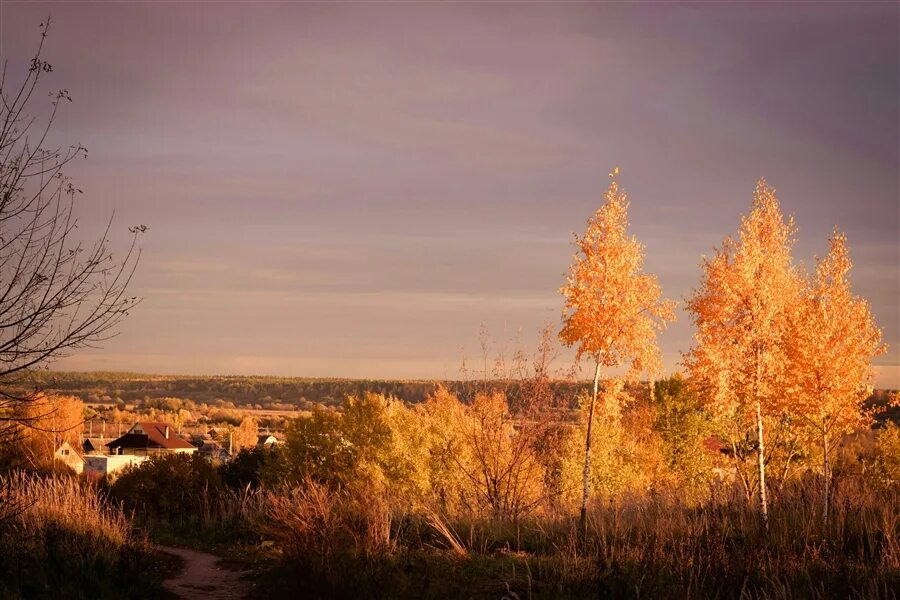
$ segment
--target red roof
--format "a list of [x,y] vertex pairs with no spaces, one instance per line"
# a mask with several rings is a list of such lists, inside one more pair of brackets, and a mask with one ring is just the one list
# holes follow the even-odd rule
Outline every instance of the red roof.
[[[122,446],[127,447],[158,447],[168,449],[195,449],[193,445],[175,434],[175,428],[167,423],[159,422],[138,422],[124,435],[106,445],[111,448]],[[134,431],[139,428],[142,432]]]
[[725,442],[714,436],[709,436],[704,440],[703,444],[708,451],[718,454],[723,453],[729,453],[732,449]]

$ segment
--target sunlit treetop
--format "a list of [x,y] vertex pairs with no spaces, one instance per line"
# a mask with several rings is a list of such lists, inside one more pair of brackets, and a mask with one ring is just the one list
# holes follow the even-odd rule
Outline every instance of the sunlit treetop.
[[704,258],[700,288],[695,290],[688,303],[696,328],[695,345],[684,359],[693,381],[707,392],[705,396],[727,412],[761,403],[764,409],[776,410],[785,397],[784,393],[787,360],[785,354],[789,307],[794,306],[800,292],[800,277],[791,257],[795,230],[793,219],[783,217],[774,189],[761,178],[757,184],[750,213],[742,218],[737,240],[728,236],[712,258]]
[[656,373],[662,367],[655,336],[674,318],[675,302],[661,298],[661,290],[656,276],[643,272],[644,247],[634,236],[628,234],[628,197],[616,180],[618,168],[610,176],[611,182],[604,196],[604,204],[589,218],[583,238],[575,234],[576,252],[565,284],[560,291],[565,299],[560,340],[567,345],[576,346],[578,358],[588,355],[605,367],[628,366],[628,377],[634,378],[645,372]]
[[845,235],[835,229],[830,239],[830,251],[826,257],[819,260],[815,274],[793,312],[789,351],[793,366],[791,373],[792,394],[796,399],[796,410],[817,426],[842,432],[863,424],[870,417],[859,408],[869,394],[873,375],[871,364],[873,358],[886,352],[888,347],[882,342],[882,333],[876,324],[866,300],[853,294],[848,276],[852,266]]

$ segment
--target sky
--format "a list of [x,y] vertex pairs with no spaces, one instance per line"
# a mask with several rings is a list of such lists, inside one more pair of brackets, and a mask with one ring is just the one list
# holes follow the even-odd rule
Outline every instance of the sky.
[[[67,170],[84,193],[78,201],[79,228],[87,240],[114,214],[112,244],[124,252],[129,224],[147,224],[132,291],[144,299],[102,349],[78,351],[52,365],[66,370],[118,370],[179,374],[255,374],[381,378],[456,378],[463,360],[480,361],[479,331],[485,325],[497,354],[534,345],[540,327],[561,324],[561,287],[573,253],[572,236],[600,204],[613,166],[629,194],[631,230],[646,245],[646,270],[658,274],[665,295],[680,302],[679,319],[659,337],[666,370],[675,371],[694,334],[683,302],[699,283],[701,259],[737,229],[759,177],[765,177],[798,227],[795,258],[811,270],[835,224],[847,234],[855,266],[851,275],[855,292],[868,299],[891,350],[876,361],[878,386],[900,387],[900,135],[899,130],[900,6],[894,2],[657,4],[575,3],[414,4],[4,2],[0,2],[0,55],[14,80],[39,42],[39,22],[53,14],[44,58],[55,66],[47,88],[67,88],[73,98],[54,124],[54,142],[84,144],[91,154]],[[40,96],[31,110],[45,116],[47,100]]]

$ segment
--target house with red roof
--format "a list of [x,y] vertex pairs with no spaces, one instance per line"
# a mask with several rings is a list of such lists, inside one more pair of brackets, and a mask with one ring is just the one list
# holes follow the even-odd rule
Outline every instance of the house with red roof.
[[110,442],[106,445],[111,455],[131,455],[146,456],[163,453],[193,453],[198,449],[188,441],[177,435],[174,428],[169,424],[161,422],[136,422],[125,434]]

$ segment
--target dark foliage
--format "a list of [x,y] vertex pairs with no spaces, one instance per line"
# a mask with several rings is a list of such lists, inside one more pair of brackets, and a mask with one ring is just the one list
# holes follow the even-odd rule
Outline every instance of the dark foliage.
[[218,470],[206,459],[196,454],[163,454],[155,456],[145,463],[122,474],[109,489],[113,498],[124,502],[126,508],[134,511],[145,519],[164,519],[170,522],[184,522],[196,517],[207,504],[208,498],[218,493],[223,486]]

